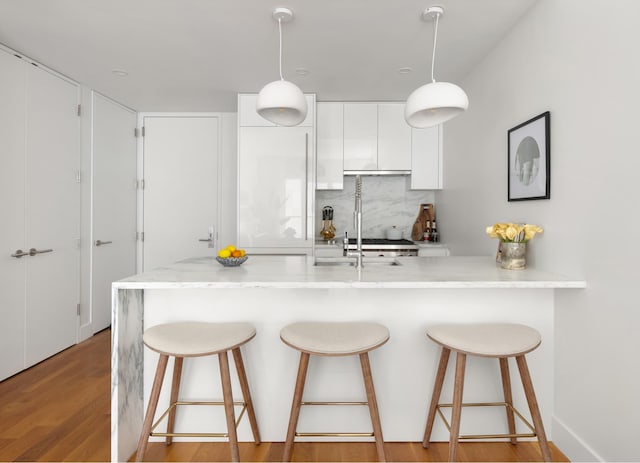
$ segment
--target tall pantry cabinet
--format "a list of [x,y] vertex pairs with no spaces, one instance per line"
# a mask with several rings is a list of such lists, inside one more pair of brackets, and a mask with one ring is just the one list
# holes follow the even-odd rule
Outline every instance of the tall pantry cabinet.
[[312,254],[314,230],[313,220],[315,179],[315,132],[314,127],[315,95],[306,95],[308,107],[307,118],[297,127],[281,127],[267,121],[256,113],[256,94],[240,94],[238,101],[238,245],[253,254]]
[[76,342],[78,321],[77,306],[79,300],[80,176],[80,119],[78,112],[80,89],[77,85],[20,58],[0,50],[0,195],[0,242],[3,250],[0,256],[0,305],[2,320],[0,324],[0,380],[36,363]]

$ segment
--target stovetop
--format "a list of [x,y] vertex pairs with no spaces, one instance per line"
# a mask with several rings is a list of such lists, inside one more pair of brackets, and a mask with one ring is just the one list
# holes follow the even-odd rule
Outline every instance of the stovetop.
[[[381,238],[363,238],[362,241],[363,245],[397,245],[404,246],[416,246],[413,241],[405,239],[393,240]],[[356,244],[356,238],[349,238],[349,244]]]

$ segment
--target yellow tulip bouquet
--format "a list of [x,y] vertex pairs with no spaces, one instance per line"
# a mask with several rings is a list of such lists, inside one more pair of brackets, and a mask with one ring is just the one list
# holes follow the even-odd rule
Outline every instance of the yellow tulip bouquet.
[[486,228],[486,233],[492,238],[497,238],[502,242],[525,243],[533,238],[538,233],[543,233],[543,229],[535,225],[531,224],[501,223],[497,223],[492,226]]

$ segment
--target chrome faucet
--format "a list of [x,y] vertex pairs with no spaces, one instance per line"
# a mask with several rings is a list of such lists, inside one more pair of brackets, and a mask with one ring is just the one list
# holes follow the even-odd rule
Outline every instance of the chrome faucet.
[[362,188],[362,184],[360,175],[357,175],[355,179],[355,197],[354,220],[354,226],[356,230],[356,251],[352,252],[348,251],[348,234],[345,232],[343,255],[356,258],[356,267],[361,269],[363,265],[362,236],[362,197],[361,192]]

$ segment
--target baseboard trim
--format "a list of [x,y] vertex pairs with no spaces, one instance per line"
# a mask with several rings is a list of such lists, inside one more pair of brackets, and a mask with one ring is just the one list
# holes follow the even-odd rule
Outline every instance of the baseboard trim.
[[571,461],[588,462],[604,462],[605,460],[599,455],[570,428],[556,416],[552,417],[553,442],[557,448],[567,456]]

